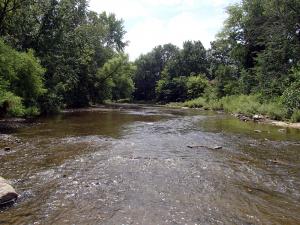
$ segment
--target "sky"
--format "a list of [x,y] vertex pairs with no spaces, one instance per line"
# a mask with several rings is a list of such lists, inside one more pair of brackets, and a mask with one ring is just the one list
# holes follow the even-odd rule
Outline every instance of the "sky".
[[140,54],[144,54],[151,51],[156,46],[171,43],[181,47],[183,42],[189,40],[200,40],[206,49],[210,47],[210,42],[214,40],[216,35],[221,29],[226,18],[226,6],[238,2],[238,0],[90,0],[90,10],[95,11],[99,13],[103,11],[110,13],[114,13],[118,19],[123,19],[125,28],[127,32],[125,38],[129,43],[125,50],[128,53],[131,60],[136,59]]

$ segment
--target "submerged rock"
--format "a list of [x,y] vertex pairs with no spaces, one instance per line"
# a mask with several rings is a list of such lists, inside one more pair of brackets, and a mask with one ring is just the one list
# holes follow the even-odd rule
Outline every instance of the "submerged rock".
[[11,150],[11,148],[9,147],[5,147],[4,150],[5,151],[7,152]]
[[1,177],[0,178],[0,207],[5,205],[13,203],[17,200],[18,196],[18,195],[15,190],[9,183],[8,181]]

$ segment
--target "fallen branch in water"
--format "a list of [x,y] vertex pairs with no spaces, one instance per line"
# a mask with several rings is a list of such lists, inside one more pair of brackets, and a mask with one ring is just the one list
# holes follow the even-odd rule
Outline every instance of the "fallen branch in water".
[[202,145],[198,145],[196,146],[186,146],[189,148],[205,148],[213,150],[218,150],[224,148],[222,146],[218,146],[212,147]]

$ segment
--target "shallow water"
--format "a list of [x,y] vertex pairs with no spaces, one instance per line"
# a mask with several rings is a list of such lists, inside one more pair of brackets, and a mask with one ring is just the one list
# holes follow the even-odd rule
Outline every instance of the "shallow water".
[[[300,130],[290,129],[282,129],[272,126],[241,122],[227,115],[193,110],[179,110],[154,107],[138,107],[70,112],[56,117],[40,119],[35,126],[17,130],[13,135],[22,140],[8,154],[0,149],[0,175],[10,180],[21,196],[16,205],[0,212],[0,224],[142,224],[148,225],[161,224],[278,224],[292,225],[300,224]],[[212,150],[213,146],[223,146],[218,150]],[[201,146],[207,147],[188,148],[187,146]]]

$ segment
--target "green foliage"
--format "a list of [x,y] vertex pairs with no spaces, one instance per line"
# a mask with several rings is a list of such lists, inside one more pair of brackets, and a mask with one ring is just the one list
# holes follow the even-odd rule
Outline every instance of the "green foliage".
[[62,101],[63,103],[63,101],[62,97],[59,96],[55,93],[57,92],[49,91],[39,98],[39,104],[41,109],[41,113],[44,114],[48,115],[49,114],[55,114],[57,113],[64,107]]
[[30,107],[29,107],[24,110],[24,115],[27,117],[34,117],[40,115],[40,111],[38,107],[34,106]]
[[[1,98],[0,103],[3,108],[4,101],[6,105],[5,109],[6,113],[13,116],[22,116],[26,114],[25,109],[27,107],[35,107],[36,109],[38,98],[46,92],[43,82],[43,75],[45,71],[41,66],[38,60],[34,57],[32,49],[26,53],[22,52],[22,53],[16,51],[7,45],[0,39],[0,80]],[[28,114],[33,111],[28,109]]]
[[200,97],[195,99],[187,101],[183,104],[184,107],[195,108],[206,108],[208,106],[208,102],[202,97]]
[[207,88],[209,84],[207,79],[206,79],[204,75],[199,75],[197,76],[192,76],[188,77],[187,84],[187,94],[189,99],[194,99],[201,96],[204,92],[206,88]]
[[134,90],[134,84],[132,78],[136,70],[136,68],[133,64],[129,62],[128,56],[121,54],[107,61],[102,68],[98,70],[96,86],[98,91],[102,93],[98,95],[102,97],[102,101],[109,99],[117,100],[122,99],[131,98],[132,94]]
[[[8,66],[4,67],[11,72],[2,71],[8,77],[4,79],[10,81],[8,89],[22,98],[25,105],[34,106],[37,98],[42,113],[54,112],[64,107],[82,107],[87,106],[91,103],[99,102],[108,96],[101,96],[106,94],[105,89],[111,88],[102,86],[106,84],[110,87],[110,83],[104,82],[99,91],[98,86],[99,82],[98,71],[104,64],[116,54],[123,51],[127,43],[123,40],[125,32],[122,20],[118,20],[114,14],[106,14],[105,12],[98,14],[89,10],[87,0],[55,0],[35,1],[31,0],[13,1],[7,0],[18,7],[12,8],[10,13],[6,13],[1,24],[0,33],[5,41],[16,49],[26,53],[22,53],[15,64],[6,63],[14,57],[14,53],[5,55],[3,63]],[[122,85],[122,89],[129,90],[134,85],[120,78],[118,84]],[[28,49],[33,49],[45,71],[34,61],[33,52]],[[45,73],[44,80],[39,78],[41,73]],[[45,93],[45,89],[49,89],[51,93]],[[119,95],[129,95],[130,91]]]
[[37,98],[46,92],[43,81],[43,75],[45,71],[34,56],[32,50],[29,50],[28,53],[20,53],[16,55],[20,56],[15,58],[16,62],[15,68],[16,72],[16,79],[11,80],[11,87],[17,95],[23,98],[25,102],[36,102]]
[[289,118],[288,112],[287,111],[283,104],[282,104],[280,100],[276,100],[278,101],[270,101],[266,103],[263,103],[260,108],[259,108],[257,113],[269,116],[271,119],[278,120],[284,120]]
[[283,94],[283,97],[282,95],[284,105],[285,105],[290,113],[295,109],[299,109],[300,107],[300,82],[299,84],[295,83],[288,88],[286,90]]
[[10,92],[5,91],[1,90],[3,91],[0,91],[0,111],[2,115],[0,115],[1,116],[5,116],[7,115],[20,117],[18,116],[24,116],[25,114],[25,109],[22,102],[22,99],[19,97]]
[[145,55],[141,55],[135,62],[137,69],[134,78],[135,87],[134,98],[137,100],[144,100],[148,101],[155,100],[157,96],[156,95],[155,89],[158,81],[163,78],[162,75],[164,69],[167,63],[179,54],[179,49],[175,46],[171,44],[164,44],[166,45],[156,47],[149,53]]
[[282,105],[279,100],[274,100],[270,102],[266,103],[260,101],[258,95],[236,95],[232,96],[227,96],[220,99],[208,99],[204,97],[200,97],[192,100],[187,101],[179,105],[170,104],[173,106],[182,106],[192,108],[202,108],[206,110],[223,110],[229,113],[236,113],[245,115],[250,116],[257,114],[268,116],[272,119],[280,120],[287,119],[288,117],[286,109]]
[[292,115],[291,117],[291,121],[297,123],[295,122],[300,122],[300,110],[295,110]]
[[218,97],[222,97],[228,95],[234,95],[238,93],[239,92],[238,87],[237,72],[236,67],[232,66],[220,65],[215,72],[216,82],[216,88],[218,96]]
[[187,78],[185,77],[176,77],[170,80],[168,79],[163,79],[159,81],[157,85],[156,90],[158,101],[165,102],[165,103],[170,102],[179,102],[183,101],[187,99]]
[[291,84],[284,92],[282,96],[282,99],[283,103],[287,108],[289,115],[292,115],[293,112],[300,109],[300,66],[298,65],[291,70],[291,79],[292,83]]
[[222,103],[223,109],[228,112],[237,113],[241,113],[247,115],[252,115],[256,113],[258,113],[258,109],[259,109],[261,105],[258,101],[257,96],[250,96],[244,95],[241,95],[237,96],[228,96],[224,97],[220,100]]

